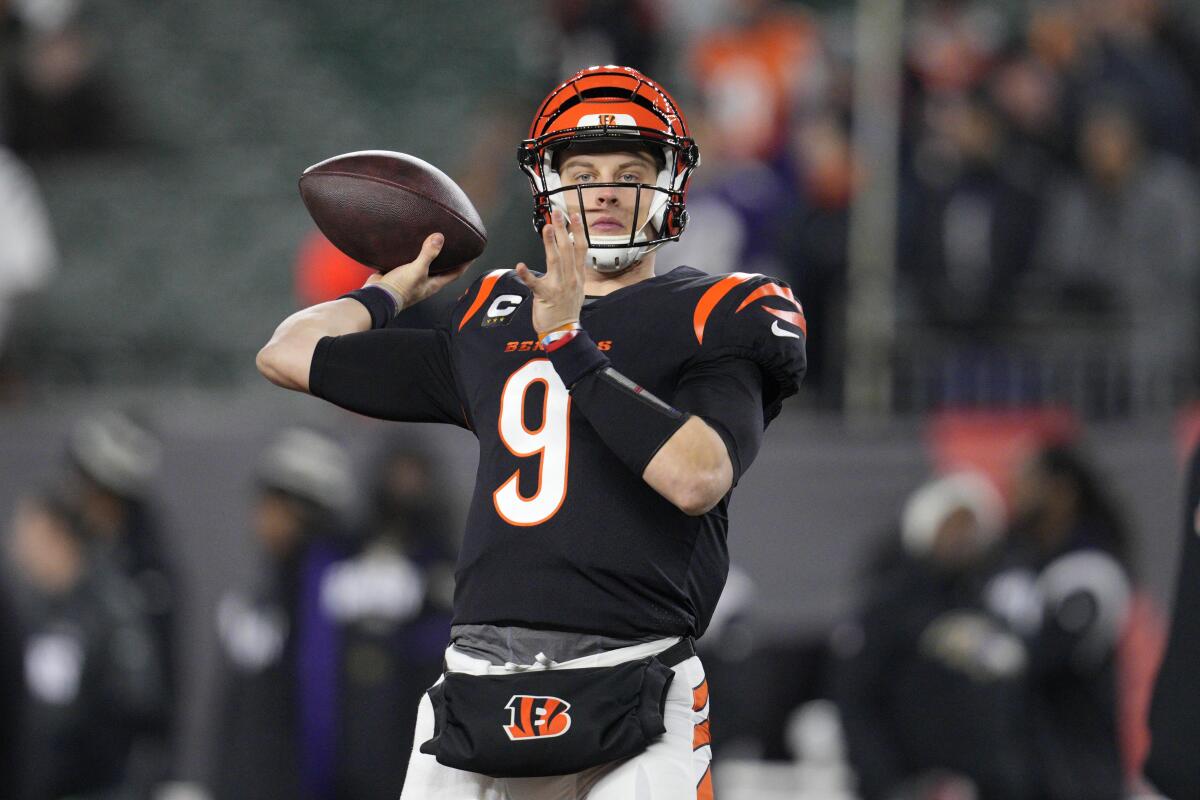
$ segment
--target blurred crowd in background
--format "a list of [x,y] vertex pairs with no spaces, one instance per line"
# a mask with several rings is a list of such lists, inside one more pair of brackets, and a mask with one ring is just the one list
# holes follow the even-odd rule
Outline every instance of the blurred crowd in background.
[[[637,66],[669,87],[687,112],[704,157],[687,202],[693,219],[684,240],[663,250],[658,264],[768,273],[789,280],[805,307],[810,331],[807,406],[829,412],[841,408],[853,206],[868,178],[854,148],[855,5],[831,0],[611,0],[478,4],[497,16],[496,85],[422,87],[456,114],[454,129],[393,109],[409,61],[386,81],[356,75],[399,59],[397,42],[363,41],[381,60],[355,61],[364,30],[410,37],[392,8],[334,25],[345,4],[316,2],[284,12],[255,1],[229,5],[232,23],[194,19],[197,48],[221,40],[239,19],[273,46],[246,44],[264,64],[279,58],[278,101],[252,130],[225,123],[224,108],[260,109],[254,87],[215,77],[217,100],[156,129],[151,97],[187,105],[203,61],[180,46],[180,73],[139,74],[110,21],[118,4],[84,0],[0,0],[0,405],[17,412],[58,386],[238,384],[252,379],[252,354],[284,312],[357,287],[366,275],[306,225],[291,182],[302,167],[341,150],[381,147],[415,151],[397,131],[459,146],[439,162],[458,178],[485,216],[491,244],[473,273],[532,257],[531,204],[513,154],[543,91],[587,63]],[[9,513],[1,650],[0,773],[28,799],[138,797],[183,777],[221,798],[366,798],[399,796],[418,696],[437,674],[449,624],[456,518],[432,452],[407,437],[380,445],[373,461],[356,464],[336,440],[313,429],[288,429],[260,456],[244,526],[259,553],[256,583],[228,590],[209,620],[221,653],[205,775],[179,775],[181,709],[180,619],[193,569],[171,550],[154,493],[163,448],[149,418],[109,411],[78,420],[67,437],[59,478],[42,487],[5,475],[23,497]],[[912,0],[904,31],[896,279],[895,410],[1069,404],[1082,418],[1121,419],[1168,413],[1194,398],[1200,314],[1200,14],[1183,0]],[[937,475],[902,507],[879,509],[897,524],[863,560],[860,611],[817,636],[767,642],[754,635],[752,578],[736,568],[711,631],[700,644],[718,700],[713,746],[735,799],[738,758],[791,761],[796,797],[1106,800],[1138,790],[1146,696],[1161,643],[1161,616],[1139,582],[1137,537],[1111,487],[1087,456],[1053,437],[1003,473]],[[324,65],[346,97],[376,99],[378,117],[360,117],[330,89],[315,109],[309,89],[331,85],[282,58],[319,52],[287,37],[291,17],[351,40]],[[182,19],[143,8],[122,35],[146,40]],[[262,221],[248,209],[291,210],[291,221],[213,240],[192,237]],[[295,146],[315,114],[344,126]],[[231,56],[229,64],[261,79],[272,70]],[[231,191],[217,167],[249,175]],[[147,173],[122,189],[121,170]],[[411,322],[439,313],[432,301]]]
[[[210,772],[201,783],[221,798],[394,798],[400,794],[419,697],[437,677],[449,632],[455,534],[434,456],[408,438],[384,442],[369,466],[368,493],[359,497],[357,471],[343,446],[316,429],[292,428],[282,431],[257,461],[251,502],[242,515],[258,556],[254,584],[228,587],[208,625],[216,631],[220,654],[214,696],[204,700],[215,708]],[[188,599],[189,569],[169,547],[170,536],[161,528],[153,488],[162,457],[160,441],[144,421],[124,412],[109,412],[84,420],[70,435],[58,479],[23,493],[8,521],[3,620],[4,705],[3,772],[5,795],[26,800],[148,797],[178,779],[179,715],[183,691],[179,639],[187,635],[180,612]]]
[[[1093,417],[1128,417],[1170,409],[1194,395],[1196,315],[1189,312],[1200,297],[1200,185],[1196,176],[1200,80],[1200,11],[1179,0],[914,0],[907,5],[903,60],[896,65],[901,104],[895,271],[894,409],[915,412],[946,405],[1071,404]],[[384,36],[414,33],[383,13],[330,23],[305,52],[326,45],[330,71],[342,70],[345,95],[377,102],[358,119],[337,98],[323,97],[330,118],[292,122],[291,93],[276,92],[283,141],[256,151],[262,164],[287,155],[299,141],[312,161],[331,155],[326,141],[420,151],[458,177],[482,212],[492,240],[476,272],[532,257],[531,208],[512,154],[542,93],[582,64],[616,62],[640,68],[670,87],[685,109],[704,154],[690,196],[691,230],[659,256],[663,269],[685,262],[710,272],[759,271],[787,279],[805,305],[810,327],[808,397],[817,408],[838,409],[843,403],[848,277],[855,204],[870,178],[855,147],[856,6],[852,3],[775,0],[578,0],[545,4],[501,3],[475,14],[497,34],[460,67],[493,76],[491,84],[463,75],[452,98],[431,84],[454,78],[440,63],[427,88],[389,72]],[[113,380],[97,366],[114,357],[95,348],[140,349],[143,367],[121,366],[144,382],[179,380],[168,364],[172,352],[229,366],[217,377],[197,365],[187,379],[226,382],[251,378],[240,356],[221,362],[214,332],[189,334],[178,308],[153,310],[138,329],[113,328],[107,340],[81,345],[44,292],[56,265],[54,237],[27,161],[56,180],[57,165],[96,154],[131,153],[153,160],[191,149],[214,171],[192,184],[220,180],[221,161],[273,133],[273,118],[250,114],[263,87],[248,77],[239,100],[196,97],[196,111],[211,105],[211,125],[165,130],[188,98],[119,81],[148,52],[113,38],[112,23],[88,27],[102,3],[77,0],[4,0],[0,135],[6,203],[0,263],[0,296],[9,310],[22,294],[43,288],[36,318],[21,323],[5,371],[68,382]],[[294,263],[259,263],[261,243],[231,251],[244,269],[275,277],[275,300],[324,298],[363,276],[314,232],[271,244]],[[63,269],[80,283],[96,281],[74,260],[156,258],[158,222],[112,212],[108,233],[140,241],[133,254],[99,236],[89,251],[66,241]],[[293,178],[256,188],[292,212],[287,230],[302,231],[303,219],[291,185],[304,160],[278,166]],[[231,336],[249,304],[235,285],[224,286]],[[181,50],[179,70],[215,70],[211,55]],[[295,18],[297,27],[324,25],[322,0]],[[96,215],[60,200],[68,225]],[[254,57],[291,69],[282,46]],[[190,248],[213,248],[228,262],[227,242],[194,242]],[[400,39],[414,54],[442,40],[429,41]],[[360,65],[347,60],[355,34],[361,38]],[[388,111],[423,96],[413,115]],[[145,277],[113,265],[118,282]],[[236,114],[229,130],[213,131],[222,115]],[[354,70],[383,69],[375,85]],[[210,282],[235,281],[214,266]],[[314,80],[295,69],[298,88]],[[150,16],[145,26],[179,22]],[[371,134],[373,118],[389,121]],[[58,238],[81,235],[59,227]]]
[[[256,556],[252,582],[226,586],[209,619],[219,651],[207,705],[212,717],[205,775],[181,775],[182,639],[198,635],[182,624],[194,571],[173,551],[154,492],[163,452],[152,425],[135,414],[113,411],[82,419],[68,436],[55,479],[23,491],[7,522],[0,656],[3,667],[3,780],[19,799],[167,797],[363,799],[396,797],[402,787],[419,695],[437,678],[449,632],[456,533],[439,457],[409,434],[385,440],[359,465],[333,437],[309,427],[284,428],[257,458],[248,505],[238,513]],[[995,479],[982,471],[955,471],[932,478],[889,514],[896,520],[861,557],[857,610],[825,631],[763,638],[754,626],[754,580],[736,565],[708,633],[698,642],[720,710],[711,745],[720,764],[781,760],[797,777],[793,798],[1095,800],[1133,796],[1148,744],[1145,709],[1162,643],[1161,613],[1136,576],[1134,532],[1103,473],[1066,438],[1048,437]],[[733,797],[764,797],[751,788],[739,795],[735,772],[721,781]]]
[[[897,405],[913,410],[946,404],[1011,405],[1067,400],[1093,414],[1122,415],[1176,403],[1194,388],[1200,272],[1200,185],[1196,176],[1200,32],[1195,6],[1163,0],[1061,0],[1021,3],[925,0],[909,3],[903,60],[896,305],[899,327]],[[852,146],[854,120],[853,75],[857,64],[852,4],[828,4],[823,12],[798,3],[749,0],[734,3],[582,2],[557,5],[563,45],[556,69],[610,59],[644,68],[681,92],[705,158],[690,195],[693,228],[666,260],[717,272],[755,270],[790,280],[809,317],[809,387],[829,409],[841,405],[850,227],[853,205],[866,176]]]

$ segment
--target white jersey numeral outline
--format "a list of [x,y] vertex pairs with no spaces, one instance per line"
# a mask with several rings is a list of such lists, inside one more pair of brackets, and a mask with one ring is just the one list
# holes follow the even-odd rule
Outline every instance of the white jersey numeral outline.
[[[548,359],[535,359],[527,362],[509,376],[502,390],[498,426],[501,441],[512,454],[520,458],[539,456],[537,489],[531,497],[522,496],[519,486],[520,469],[516,470],[492,495],[497,514],[511,525],[526,527],[544,523],[556,514],[565,500],[568,480],[570,432],[570,395]],[[537,429],[531,430],[525,426],[525,406],[529,388],[537,382],[545,386],[541,423]]]

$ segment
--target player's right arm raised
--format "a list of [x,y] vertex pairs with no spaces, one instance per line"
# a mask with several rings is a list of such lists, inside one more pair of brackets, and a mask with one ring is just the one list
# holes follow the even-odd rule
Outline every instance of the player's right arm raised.
[[[276,385],[296,391],[311,392],[310,377],[313,359],[318,344],[323,338],[367,331],[372,328],[372,315],[363,303],[351,298],[340,298],[312,306],[290,315],[277,328],[271,338],[257,355],[256,364],[261,374]],[[432,234],[425,241],[418,257],[412,262],[392,270],[383,275],[372,275],[365,285],[381,287],[390,295],[397,311],[410,306],[432,295],[461,275],[468,265],[464,264],[452,271],[434,276],[428,274],[429,265],[442,249],[444,238],[441,234]]]

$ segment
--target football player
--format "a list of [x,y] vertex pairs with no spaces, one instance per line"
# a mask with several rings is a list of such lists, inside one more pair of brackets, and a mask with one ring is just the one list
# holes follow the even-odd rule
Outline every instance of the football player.
[[[369,279],[362,289],[287,317],[258,355],[258,368],[272,382],[381,419],[453,424],[472,430],[479,440],[479,468],[456,573],[454,619],[444,678],[422,701],[404,798],[590,798],[594,800],[712,797],[707,683],[690,643],[704,633],[727,576],[727,510],[732,489],[759,451],[765,428],[798,386],[805,368],[803,311],[786,284],[758,274],[710,275],[686,266],[655,276],[655,250],[680,236],[687,224],[686,189],[700,152],[677,105],[661,86],[632,68],[610,66],[586,68],[552,91],[538,110],[518,159],[534,190],[534,222],[544,247],[544,273],[522,264],[488,273],[471,285],[441,327],[419,331],[387,327],[397,312],[436,293],[466,268],[431,278],[426,270],[443,245],[441,234],[430,235],[415,262]],[[575,744],[606,723],[584,699],[591,692],[619,696],[615,677],[658,658],[670,674],[645,707],[629,707],[625,718],[650,719],[645,743],[633,733],[617,747]],[[503,696],[488,708],[469,707],[463,676],[488,676]],[[494,763],[490,752],[457,753],[450,734],[457,727],[468,731],[457,742],[513,751],[509,763]],[[534,687],[579,683],[571,697]]]

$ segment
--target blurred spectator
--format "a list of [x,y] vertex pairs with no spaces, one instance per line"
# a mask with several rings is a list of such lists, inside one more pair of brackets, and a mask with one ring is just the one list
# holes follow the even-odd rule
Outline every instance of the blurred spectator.
[[808,326],[806,384],[818,394],[822,408],[835,408],[840,405],[841,365],[844,359],[843,327],[844,323],[850,205],[861,177],[852,154],[848,127],[831,113],[813,119],[797,132],[794,143],[803,177],[802,201],[793,205],[792,215],[784,222],[779,247],[784,269],[783,276],[791,282],[795,294],[802,302]]
[[1027,719],[1038,796],[1058,800],[1116,800],[1124,796],[1124,780],[1117,728],[1116,646],[1125,623],[1130,597],[1127,532],[1108,490],[1082,456],[1065,447],[1051,447],[1038,454],[1019,474],[1014,493],[1014,522],[1005,544],[1002,566],[985,590],[990,609],[1006,618],[1029,649],[1029,682]]
[[216,797],[244,800],[310,800],[338,797],[338,730],[344,719],[338,676],[343,644],[323,598],[324,586],[348,548],[343,517],[354,496],[348,456],[340,446],[323,435],[307,429],[291,429],[283,432],[262,456],[257,473],[257,493],[253,515],[254,532],[263,561],[257,587],[250,595],[234,593],[223,598],[218,609],[218,632],[223,652],[224,683],[217,734],[217,761],[212,783]]
[[702,112],[693,117],[693,135],[701,145],[703,169],[699,170],[689,197],[689,235],[666,248],[660,267],[685,264],[713,273],[733,271],[760,272],[780,276],[788,270],[780,262],[779,235],[800,195],[790,145],[793,119],[820,109],[826,99],[828,72],[817,20],[793,6],[768,0],[739,0],[732,5],[729,23],[704,33],[691,46],[690,63],[702,101]]
[[916,145],[915,196],[906,211],[908,222],[900,269],[913,285],[925,322],[956,334],[985,339],[1008,323],[1014,300],[1012,291],[1029,264],[1035,238],[1041,175],[1025,173],[1008,160],[1006,134],[999,117],[984,94],[976,93],[959,98],[931,99],[925,104],[926,133]]
[[107,411],[81,420],[68,436],[67,453],[84,531],[110,564],[131,584],[148,619],[157,661],[163,673],[165,698],[161,706],[162,716],[139,744],[139,754],[150,781],[169,778],[177,723],[180,660],[176,645],[182,592],[179,577],[156,518],[149,491],[161,465],[161,443],[145,424],[125,412]]
[[1138,413],[1176,402],[1194,382],[1187,378],[1196,358],[1194,306],[1200,294],[1196,273],[1200,268],[1200,189],[1183,158],[1195,159],[1200,64],[1190,43],[1200,40],[1196,9],[1166,0],[1097,0],[1036,3],[1018,14],[1005,14],[993,4],[963,0],[924,0],[913,5],[907,33],[908,88],[902,195],[899,302],[902,320],[910,307],[915,328],[901,340],[900,364],[913,364],[914,375],[898,374],[900,408],[954,402],[1011,404],[1062,398],[1092,413]]
[[120,140],[115,110],[107,80],[100,68],[96,46],[81,21],[80,3],[76,0],[8,0],[9,37],[15,49],[2,76],[4,108],[0,112],[0,135],[12,149],[25,156],[51,154],[77,149],[88,149],[109,145]]
[[[618,64],[660,75],[655,68],[659,47],[659,10],[654,0],[557,0],[546,4],[548,13],[559,33],[557,44],[558,50],[553,81],[572,74],[585,65]],[[539,42],[538,47],[545,47],[546,42]]]
[[61,498],[48,494],[25,498],[18,507],[12,526],[11,557],[36,596],[24,646],[26,705],[22,731],[22,781],[18,796],[26,800],[55,800],[67,796],[148,798],[149,790],[131,763],[136,742],[163,715],[163,683],[155,647],[135,591],[87,542],[76,512]]
[[1171,52],[1161,44],[1156,35],[1162,10],[1162,0],[1093,0],[1084,6],[1085,26],[1094,28],[1096,39],[1091,58],[1084,62],[1085,89],[1080,96],[1101,87],[1138,98],[1149,145],[1178,157],[1184,158],[1196,156],[1196,88],[1189,85],[1186,74]]
[[366,542],[358,555],[332,568],[323,592],[325,606],[338,623],[344,649],[342,752],[343,797],[366,800],[399,796],[413,743],[418,700],[439,677],[445,644],[449,640],[454,562],[450,512],[444,483],[430,452],[402,440],[386,445],[372,471],[374,484]]
[[1055,163],[1067,163],[1072,161],[1063,120],[1060,113],[1064,85],[1058,74],[1028,51],[1018,50],[996,68],[989,81],[989,90],[1008,133],[1011,163],[1019,166],[1024,174],[1042,175]]
[[968,0],[924,0],[916,4],[916,11],[909,25],[910,31],[908,46],[909,58],[913,71],[927,92],[934,94],[956,93],[968,90],[984,77],[1004,40],[1005,31],[1002,13],[993,4]]
[[799,111],[817,106],[826,93],[828,75],[817,21],[794,5],[768,0],[739,0],[731,4],[730,25],[709,32],[693,44],[692,62],[707,118],[711,124],[704,147],[730,161],[754,160],[771,162],[786,150],[790,122]]
[[1022,695],[1028,656],[1023,643],[982,606],[980,567],[1004,525],[1003,506],[998,492],[986,479],[973,473],[959,473],[931,482],[912,495],[904,511],[901,537],[902,553],[881,575],[865,605],[856,626],[839,630],[834,639],[833,686],[843,717],[850,760],[858,775],[861,793],[865,799],[901,797],[972,797],[1014,800],[1030,796],[1029,771],[1022,745]]
[[1144,385],[1169,371],[1192,365],[1197,333],[1195,308],[1200,291],[1200,190],[1192,170],[1180,160],[1148,150],[1137,116],[1127,103],[1115,98],[1095,102],[1088,110],[1079,134],[1079,155],[1084,171],[1082,177],[1066,177],[1050,190],[1041,231],[1038,273],[1032,276],[1036,289],[1056,305],[1104,322],[1127,322],[1129,332],[1127,351],[1116,356],[1131,362],[1142,391],[1154,390]]
[[45,285],[57,264],[57,253],[47,212],[33,175],[17,157],[5,148],[0,147],[0,229],[0,401],[13,390],[11,383],[17,376],[13,375],[5,357],[8,331],[12,317],[24,295]]
[[[1194,97],[1200,89],[1200,15],[1195,5],[1184,0],[1145,0],[1142,5],[1147,16],[1147,25],[1152,29],[1154,38],[1169,52],[1186,76]],[[1200,108],[1192,107],[1193,120],[1200,118]],[[1200,155],[1193,149],[1193,155]]]

